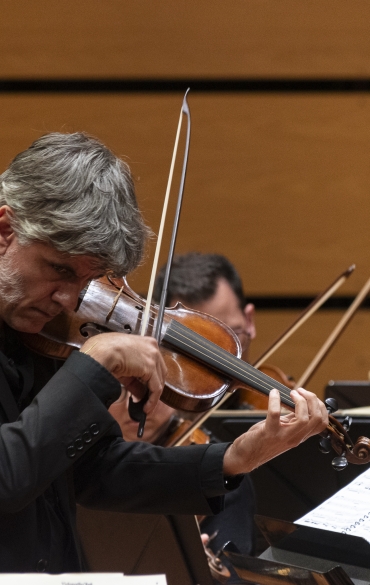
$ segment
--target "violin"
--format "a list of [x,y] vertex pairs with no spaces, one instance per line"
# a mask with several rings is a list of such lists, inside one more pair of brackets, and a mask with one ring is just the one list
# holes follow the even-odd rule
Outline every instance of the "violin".
[[[270,390],[278,385],[276,381],[255,369],[240,359],[241,349],[239,340],[233,331],[215,318],[197,311],[188,309],[179,302],[174,308],[166,309],[162,329],[161,352],[167,367],[166,383],[161,398],[167,404],[176,409],[194,412],[206,411],[218,403],[227,391],[232,392],[237,388],[248,388],[268,396]],[[103,277],[96,281],[92,281],[85,292],[76,311],[67,313],[62,313],[46,325],[40,334],[24,334],[24,340],[34,350],[54,358],[65,359],[74,349],[78,349],[91,337],[97,334],[112,331],[138,335],[145,301],[130,288],[126,281]],[[155,304],[151,309],[147,334],[152,334],[155,326],[157,308]],[[294,404],[290,397],[286,387],[280,384],[284,403],[294,409]],[[121,291],[117,300],[117,287]],[[266,386],[266,379],[271,383]]]
[[[241,351],[239,339],[228,327],[216,319],[207,315],[184,307],[180,303],[174,308],[165,310],[161,334],[161,352],[167,368],[166,383],[161,398],[167,404],[176,409],[194,412],[200,412],[208,410],[222,398],[226,391],[233,391],[235,387],[241,383],[231,378],[226,364],[216,368],[212,368],[212,362],[218,362],[221,356],[237,360],[237,365],[246,363],[240,361]],[[35,351],[59,359],[66,359],[74,349],[79,349],[90,337],[105,332],[123,332],[129,334],[139,334],[145,304],[145,300],[135,293],[124,280],[104,277],[90,283],[75,311],[61,314],[47,324],[40,334],[24,334],[24,342]],[[146,335],[152,335],[155,327],[158,306],[152,304]],[[121,292],[117,299],[117,289]],[[212,354],[216,349],[217,355]]]
[[[232,392],[237,388],[252,388],[254,392],[268,396],[273,387],[279,389],[282,405],[293,411],[295,406],[291,398],[289,388],[240,359],[241,349],[239,340],[233,331],[213,317],[187,308],[179,303],[174,308],[166,309],[161,329],[160,349],[168,370],[161,400],[173,408],[195,412],[207,411],[219,402],[227,392]],[[73,350],[78,349],[92,336],[105,332],[123,332],[129,334],[139,334],[145,301],[131,289],[125,280],[104,277],[90,283],[84,292],[75,311],[61,314],[47,324],[39,334],[23,334],[24,343],[35,351],[55,358],[66,359]],[[338,456],[334,468],[343,469],[348,462],[359,464],[370,462],[370,440],[361,436],[354,445],[348,434],[348,425],[342,425],[330,414],[328,426],[321,442],[321,450],[327,450],[331,445]],[[151,304],[147,332],[148,336],[154,332],[158,307]],[[337,409],[333,403],[327,408],[331,412]]]

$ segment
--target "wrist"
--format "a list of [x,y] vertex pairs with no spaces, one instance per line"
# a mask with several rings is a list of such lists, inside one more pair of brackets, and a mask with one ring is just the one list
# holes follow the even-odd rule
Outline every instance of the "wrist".
[[224,455],[223,466],[223,472],[225,477],[229,477],[237,475],[240,473],[240,469],[238,469],[238,466],[235,460],[235,447],[233,442],[227,449]]
[[258,457],[258,453],[251,451],[249,443],[243,440],[242,437],[238,437],[227,449],[224,456],[223,471],[225,476],[234,476],[251,472],[254,469],[259,466],[260,462]]
[[113,375],[114,366],[115,364],[113,356],[113,352],[107,351],[103,348],[99,347],[99,339],[95,340],[97,341],[92,340],[92,343],[86,343],[81,347],[80,352],[92,358],[107,370]]

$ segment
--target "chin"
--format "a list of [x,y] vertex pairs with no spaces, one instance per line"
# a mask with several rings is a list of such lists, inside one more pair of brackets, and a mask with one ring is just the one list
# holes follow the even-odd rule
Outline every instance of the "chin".
[[17,331],[25,333],[34,333],[34,334],[38,333],[42,330],[45,325],[45,320],[40,321],[38,320],[36,321],[24,319],[18,318],[20,319],[9,320],[8,325]]

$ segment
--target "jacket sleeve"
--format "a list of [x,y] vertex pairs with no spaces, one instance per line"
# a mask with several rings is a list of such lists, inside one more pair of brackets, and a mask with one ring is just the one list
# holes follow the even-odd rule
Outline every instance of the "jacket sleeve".
[[106,409],[120,395],[120,384],[104,367],[87,355],[74,351],[66,362],[42,389],[16,422],[2,424],[0,428],[0,512],[12,513],[22,509],[42,493],[56,479],[74,465],[76,491],[79,501],[85,505],[102,509],[143,512],[208,514],[222,509],[225,490],[222,471],[223,454],[228,445],[193,446],[180,448],[162,448],[143,443],[128,443],[123,440],[119,426]]
[[51,482],[66,471],[87,450],[93,447],[100,438],[114,426],[114,421],[107,411],[106,404],[118,398],[120,391],[120,384],[105,368],[88,356],[79,352],[73,352],[66,362],[39,393],[29,406],[25,408],[16,422],[4,423],[0,426],[0,513],[16,512],[27,505],[44,491]]
[[125,512],[171,514],[211,514],[219,512],[223,507],[223,494],[227,492],[224,485],[223,468],[223,456],[228,445],[224,444],[165,448],[137,442],[126,442],[120,437],[105,437],[94,448],[76,463],[74,471],[76,496],[79,503],[88,507]]

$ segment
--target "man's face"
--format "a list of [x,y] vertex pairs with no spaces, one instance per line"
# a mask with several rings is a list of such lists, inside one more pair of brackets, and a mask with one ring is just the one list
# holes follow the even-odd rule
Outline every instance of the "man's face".
[[183,302],[183,304],[190,308],[210,315],[220,320],[232,329],[240,339],[243,352],[243,359],[247,360],[250,341],[255,338],[256,333],[254,319],[254,306],[250,304],[246,306],[243,311],[240,306],[239,300],[229,284],[224,278],[220,278],[214,295],[209,300],[191,304],[181,301],[181,299],[171,299],[172,306],[178,301]]
[[83,255],[73,256],[58,251],[49,244],[36,242],[26,246],[20,246],[15,233],[2,238],[0,230],[0,319],[16,330],[31,333],[38,333],[47,322],[64,310],[73,310],[76,306],[79,294],[88,281],[101,275],[96,258]]

